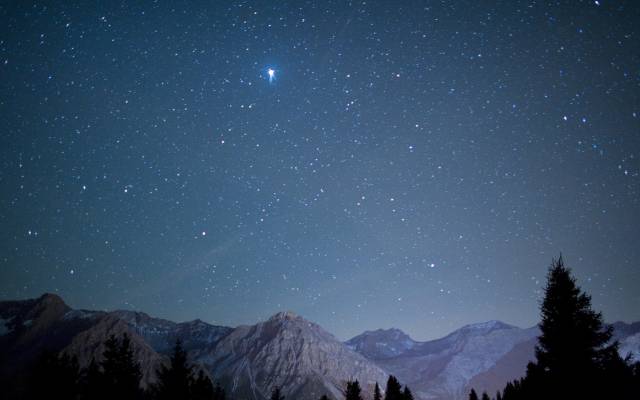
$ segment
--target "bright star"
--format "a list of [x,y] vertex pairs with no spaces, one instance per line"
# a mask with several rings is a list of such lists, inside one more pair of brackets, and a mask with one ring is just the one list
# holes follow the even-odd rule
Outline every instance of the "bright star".
[[275,78],[275,70],[271,68],[269,68],[267,72],[269,77],[269,82],[272,83]]

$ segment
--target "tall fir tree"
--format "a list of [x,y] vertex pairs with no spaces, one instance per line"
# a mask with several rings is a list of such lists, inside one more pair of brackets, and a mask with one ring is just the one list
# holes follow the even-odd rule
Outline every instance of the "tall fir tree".
[[214,391],[213,400],[226,400],[226,395],[225,391],[222,387],[219,382],[218,382],[215,387]]
[[210,378],[201,370],[200,370],[197,375],[193,378],[191,383],[190,390],[192,400],[214,400],[215,391],[212,383]]
[[135,359],[133,350],[129,336],[125,333],[120,340],[112,334],[105,342],[105,350],[103,354],[103,360],[100,364],[102,372],[100,380],[102,385],[99,389],[98,398],[124,400],[132,400],[141,398],[142,394],[140,387],[140,381],[142,374],[139,366]]
[[361,392],[361,388],[359,383],[358,380],[354,380],[356,381],[351,381],[347,382],[347,386],[345,396],[345,400],[363,400],[362,397]]
[[469,400],[479,400],[478,396],[475,390],[473,389],[472,388],[469,394]]
[[618,343],[611,341],[612,327],[604,325],[601,314],[592,310],[590,296],[581,290],[571,272],[565,265],[562,256],[558,260],[554,260],[548,272],[544,298],[541,307],[540,335],[535,351],[535,362],[529,363],[525,377],[507,384],[502,393],[502,400],[522,400],[539,399],[560,400],[571,399],[590,400],[614,398],[618,400],[629,400],[637,398],[639,387],[633,383],[633,374],[628,360],[623,360],[618,353]]
[[374,393],[373,400],[382,400],[382,398],[379,386],[377,382],[376,381],[374,389]]
[[94,359],[92,359],[87,367],[83,371],[82,376],[81,393],[81,397],[83,400],[102,399],[104,395],[102,392],[105,385],[102,372],[99,363]]
[[275,386],[272,391],[271,395],[270,400],[284,400],[285,398],[285,396],[281,394],[281,389],[279,386]]
[[535,351],[536,361],[528,366],[528,380],[525,384],[535,390],[541,390],[541,396],[561,398],[592,396],[596,387],[588,388],[595,381],[591,380],[601,375],[599,370],[605,356],[613,351],[617,354],[617,344],[608,345],[612,335],[612,328],[604,326],[601,314],[591,310],[591,298],[578,287],[569,269],[565,267],[562,255],[557,261],[553,261],[548,273],[544,299],[541,306],[541,321],[539,325],[541,333]]
[[490,400],[490,399],[489,395],[485,392],[483,392],[481,398],[481,400]]
[[414,400],[413,394],[412,393],[408,386],[405,385],[402,395],[402,399],[405,400]]
[[80,394],[81,372],[76,358],[68,355],[65,353],[59,355],[53,352],[44,352],[36,361],[28,381],[28,398],[39,399],[51,398],[62,399],[76,399]]
[[175,344],[170,360],[169,366],[162,365],[157,372],[157,381],[152,390],[156,399],[161,400],[184,399],[189,399],[192,382],[192,369],[187,360],[187,356],[186,352],[183,348],[181,343],[178,339]]
[[387,382],[384,400],[402,400],[402,388],[400,383],[396,377],[392,375],[390,375]]

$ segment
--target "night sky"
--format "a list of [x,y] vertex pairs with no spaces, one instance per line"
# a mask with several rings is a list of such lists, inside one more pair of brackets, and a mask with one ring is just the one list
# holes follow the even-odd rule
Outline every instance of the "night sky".
[[293,310],[344,339],[368,329],[399,327],[418,339],[436,338],[464,324],[496,319],[521,326],[535,325],[548,265],[560,252],[607,321],[640,319],[640,2],[634,1],[324,1],[104,2],[97,4],[2,2],[0,10],[0,300],[36,297],[46,291],[58,293],[74,308],[134,309],[177,321],[195,319],[232,326],[259,321],[280,310]]

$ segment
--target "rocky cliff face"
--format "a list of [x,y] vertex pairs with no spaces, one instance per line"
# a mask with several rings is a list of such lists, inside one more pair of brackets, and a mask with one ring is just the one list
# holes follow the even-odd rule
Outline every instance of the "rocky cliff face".
[[317,325],[291,313],[280,313],[265,321],[255,325],[232,328],[211,325],[198,320],[180,323],[154,318],[144,313],[127,311],[101,312],[71,309],[56,295],[46,295],[38,299],[13,302],[0,302],[0,370],[4,380],[16,374],[16,360],[33,360],[43,349],[75,355],[81,367],[87,367],[92,359],[101,361],[105,341],[110,335],[121,336],[125,333],[130,336],[135,356],[143,372],[142,386],[146,387],[155,381],[155,373],[161,364],[166,362],[176,340],[182,341],[191,361],[208,372],[211,377],[219,381],[234,398],[267,399],[275,385],[281,386],[285,395],[289,398],[316,400],[323,394],[340,399],[347,380],[358,379],[366,391],[371,390],[376,381],[382,384],[387,378],[386,373],[372,362],[344,345]]
[[[492,394],[504,388],[506,382],[516,379],[524,375],[529,361],[534,359],[534,350],[539,332],[537,327],[523,329],[497,321],[490,321],[484,323],[469,325],[462,328],[441,339],[424,342],[414,342],[403,351],[399,351],[398,338],[409,337],[402,333],[387,334],[382,331],[366,332],[345,343],[374,361],[387,372],[397,376],[400,381],[409,385],[418,399],[449,400],[460,400],[468,398],[468,392],[473,387],[479,392],[485,391]],[[640,323],[629,324],[620,322],[613,324],[614,339],[620,342],[620,353],[624,358],[628,353],[635,357],[640,356]],[[391,347],[395,352],[384,352]],[[386,355],[396,353],[390,357]]]
[[612,325],[614,329],[613,340],[619,340],[619,352],[623,358],[630,355],[635,361],[640,361],[640,322],[631,323],[617,322]]
[[345,343],[348,347],[372,360],[379,360],[398,356],[415,347],[419,343],[415,341],[402,331],[398,329],[393,328],[391,329],[380,329],[373,331],[367,331],[351,339]]
[[16,301],[0,302],[0,372],[9,360],[13,362],[9,369],[18,369],[45,350],[58,351],[69,343],[76,334],[87,327],[86,321],[77,321],[73,320],[63,321],[64,315],[71,310],[57,295],[45,294],[39,298],[22,301]]
[[234,329],[228,327],[211,325],[200,320],[178,323],[162,319],[152,317],[142,312],[125,311],[121,310],[110,313],[110,314],[126,323],[131,330],[143,338],[146,343],[156,351],[162,353],[170,353],[177,340],[181,341],[183,346],[187,351],[197,349],[213,346],[222,338],[231,332]]
[[85,319],[65,318],[72,310],[58,296],[51,294],[46,294],[38,298],[21,301],[10,301],[0,302],[0,385],[4,390],[3,395],[7,398],[20,398],[20,392],[26,378],[25,369],[44,351],[58,352],[68,345],[76,335],[90,327],[93,322]]
[[225,337],[214,347],[198,352],[195,359],[202,362],[215,376],[220,378],[236,397],[241,398],[261,399],[268,398],[273,387],[280,386],[287,398],[316,399],[325,394],[335,398],[341,398],[347,379],[358,379],[365,390],[371,390],[376,381],[382,383],[387,379],[386,373],[373,363],[345,346],[334,337],[319,326],[292,313],[278,313],[266,321],[255,325],[238,327]]
[[463,399],[468,395],[467,386],[472,378],[492,368],[496,362],[520,343],[535,337],[537,333],[535,329],[525,330],[496,321],[490,321],[485,323],[466,326],[441,339],[424,342],[417,342],[408,350],[396,356],[377,360],[377,362],[383,369],[396,376],[413,390],[415,397],[423,399]]
[[105,349],[104,342],[112,335],[118,337],[122,337],[125,333],[129,336],[134,353],[134,357],[141,367],[142,373],[142,387],[146,387],[155,381],[155,373],[162,363],[168,361],[168,357],[155,351],[140,335],[135,332],[127,322],[121,319],[116,315],[109,313],[97,318],[96,323],[88,329],[75,336],[70,344],[62,350],[63,352],[77,357],[81,368],[87,367],[92,360],[99,362],[103,359],[102,355]]

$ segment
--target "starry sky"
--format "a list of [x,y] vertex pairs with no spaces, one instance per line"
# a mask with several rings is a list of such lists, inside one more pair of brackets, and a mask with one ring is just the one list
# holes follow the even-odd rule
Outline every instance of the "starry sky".
[[495,319],[522,326],[535,325],[547,268],[560,252],[607,321],[640,320],[640,3],[636,1],[324,1],[106,2],[3,2],[0,6],[0,299],[31,298],[48,291],[60,294],[73,308],[134,309],[177,321],[195,319],[232,326],[259,321],[280,310],[294,310],[344,340],[367,329],[398,327],[420,340],[439,337],[465,324]]

